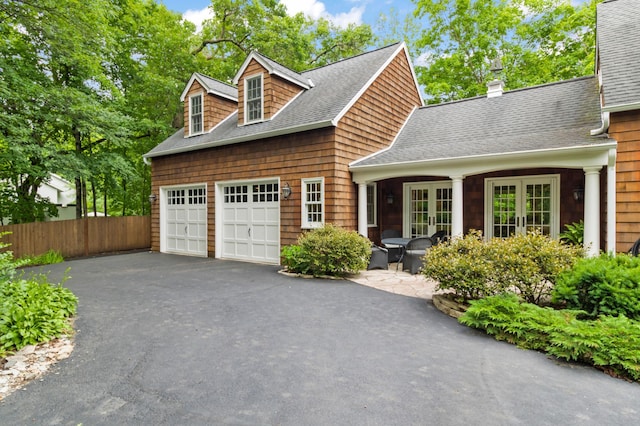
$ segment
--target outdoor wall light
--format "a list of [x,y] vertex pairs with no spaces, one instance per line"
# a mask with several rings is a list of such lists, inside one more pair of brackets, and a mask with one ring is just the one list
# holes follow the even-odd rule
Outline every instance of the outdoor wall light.
[[154,193],[150,194],[148,198],[150,203],[154,204],[153,203],[157,200],[157,198],[156,194],[152,194]]
[[582,201],[584,198],[584,189],[582,188],[575,188],[573,191],[573,197],[575,201]]
[[287,183],[286,182],[282,188],[282,195],[284,199],[288,199],[292,194],[292,190],[289,184]]
[[394,196],[393,192],[389,192],[388,194],[387,192],[386,198],[387,204],[393,204],[394,200]]

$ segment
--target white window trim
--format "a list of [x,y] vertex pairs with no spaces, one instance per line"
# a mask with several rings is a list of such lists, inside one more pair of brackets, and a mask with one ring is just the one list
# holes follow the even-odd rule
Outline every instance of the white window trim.
[[[244,80],[244,124],[249,124],[256,123],[264,121],[264,82],[263,73],[247,76]],[[260,99],[260,119],[250,120],[247,118],[249,117],[248,110],[248,81],[259,78],[261,87],[260,88],[261,92]]]
[[[188,124],[189,128],[189,136],[197,135],[205,133],[204,112],[204,99],[203,92],[199,92],[189,96],[189,118],[188,116],[189,122]],[[197,132],[192,132],[192,119],[193,115],[192,106],[192,99],[196,98],[200,96],[201,102],[201,113],[200,111],[201,119],[201,131]]]
[[[324,177],[317,177],[315,178],[307,178],[301,180],[301,200],[302,204],[301,209],[301,225],[301,229],[312,229],[319,228],[323,226],[325,222],[326,211],[325,210],[325,194]],[[320,222],[309,222],[307,219],[307,204],[306,200],[307,190],[307,184],[320,182],[321,200],[320,204],[321,206],[321,211],[322,217]]]
[[[367,223],[368,227],[377,227],[377,208],[378,210],[377,203],[377,183],[371,183],[367,184],[367,191],[369,190],[368,188],[372,188],[373,194],[373,222],[371,223]],[[367,210],[367,222],[368,222],[369,217],[369,213]],[[368,204],[367,202],[367,206],[368,208]]]
[[[502,182],[517,181],[521,187],[531,182],[537,183],[544,182],[549,182],[551,186],[551,213],[550,234],[551,238],[558,238],[560,231],[560,186],[561,178],[559,174],[552,174],[548,175],[511,176],[495,178],[485,178],[485,205],[484,209],[485,223],[485,238],[489,239],[493,237],[493,192],[492,190],[493,184]],[[518,214],[527,214],[523,210]],[[522,209],[525,207],[521,205],[517,208]],[[521,199],[516,202],[521,203]]]

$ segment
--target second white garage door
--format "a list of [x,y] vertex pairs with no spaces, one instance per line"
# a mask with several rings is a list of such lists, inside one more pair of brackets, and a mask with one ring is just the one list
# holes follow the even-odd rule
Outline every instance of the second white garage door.
[[280,257],[280,229],[279,186],[278,181],[263,181],[259,182],[237,183],[221,186],[222,204],[222,234],[221,241],[223,258],[279,264]]

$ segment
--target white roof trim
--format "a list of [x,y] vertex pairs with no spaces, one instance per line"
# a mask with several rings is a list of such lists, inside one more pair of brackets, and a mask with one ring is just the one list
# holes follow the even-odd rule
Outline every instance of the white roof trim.
[[419,88],[416,77],[408,52],[405,42],[402,42],[397,49],[368,81],[343,109],[333,120],[334,126],[337,126],[338,122],[344,117],[351,108],[369,88],[395,58],[400,52],[404,51],[408,62],[409,63],[414,81],[415,88],[422,105],[424,105],[418,86]]
[[[190,79],[182,93],[180,99],[181,103],[185,101],[187,94],[192,85],[194,81],[198,81],[199,83],[208,94],[212,94],[232,101],[237,102],[237,98],[221,92],[209,88],[207,84],[199,77],[198,73],[193,73]],[[220,82],[221,84],[225,83]]]
[[608,143],[586,146],[581,146],[502,153],[495,153],[470,156],[409,161],[376,165],[359,166],[355,165],[348,168],[353,174],[353,181],[359,183],[393,177],[423,175],[442,176],[446,177],[455,176],[467,176],[485,173],[493,171],[511,169],[551,167],[580,168],[591,166],[607,166],[609,161],[610,149],[615,149],[617,142],[613,141]]
[[[298,126],[292,126],[287,128],[274,130],[256,134],[247,135],[239,137],[222,140],[216,140],[195,145],[177,148],[170,150],[166,150],[156,153],[148,153],[143,155],[143,158],[149,158],[160,157],[180,153],[195,151],[203,149],[244,142],[254,141],[262,139],[290,134],[332,126],[334,124],[329,120],[325,120]],[[226,120],[237,114],[235,112],[230,116],[225,119]]]
[[606,105],[602,107],[602,111],[605,112],[620,112],[634,110],[639,110],[640,108],[640,102],[635,102],[633,103],[619,104],[615,105],[607,106]]
[[235,76],[233,80],[233,84],[237,85],[239,81],[241,76],[244,72],[248,66],[252,59],[256,60],[261,66],[267,70],[270,75],[275,75],[296,85],[305,89],[309,89],[314,86],[310,79],[306,79],[309,81],[306,83],[303,81],[296,79],[284,74],[273,68],[270,64],[266,62],[260,54],[254,51],[252,51],[247,57]]
[[383,149],[370,154],[357,160],[355,160],[349,164],[349,167],[356,167],[359,162],[364,161],[372,157],[389,150],[393,147],[396,142],[398,138],[402,133],[406,125],[408,124],[416,110],[417,110],[421,107],[414,107],[414,108],[405,121],[394,138],[391,144],[387,147]]

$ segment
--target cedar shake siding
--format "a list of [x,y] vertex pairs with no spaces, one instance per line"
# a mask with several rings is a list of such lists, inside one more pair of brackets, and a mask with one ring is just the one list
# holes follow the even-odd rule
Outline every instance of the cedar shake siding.
[[336,176],[340,185],[327,192],[327,202],[335,205],[341,222],[351,229],[357,229],[357,187],[352,182],[351,174],[348,168],[351,162],[389,146],[413,110],[422,105],[421,97],[413,82],[413,77],[408,59],[403,50],[392,61],[349,110],[340,121],[336,130],[336,145],[335,158]]
[[617,251],[626,252],[640,236],[640,229],[638,225],[640,221],[640,110],[626,112],[612,113],[610,120],[609,135],[618,142],[616,164],[616,190]]
[[237,104],[233,101],[216,96],[208,93],[196,79],[185,96],[184,109],[185,136],[189,136],[190,133],[189,128],[190,124],[189,109],[190,96],[198,94],[203,94],[203,133],[210,130],[234,112],[237,108]]
[[[336,185],[334,174],[334,128],[327,128],[318,130],[186,153],[154,158],[152,162],[152,192],[157,194],[161,186],[207,183],[208,241],[208,255],[214,257],[215,237],[215,183],[233,180],[251,180],[263,178],[280,178],[281,186],[288,182],[291,187],[293,194],[288,200],[280,199],[281,246],[294,243],[301,232],[301,178],[325,177],[325,186],[337,186],[352,185],[350,180]],[[152,250],[158,251],[160,247],[158,203],[154,203],[152,214]],[[325,221],[347,226],[336,217],[336,208],[326,200]],[[325,192],[328,198],[330,189],[326,188]]]

